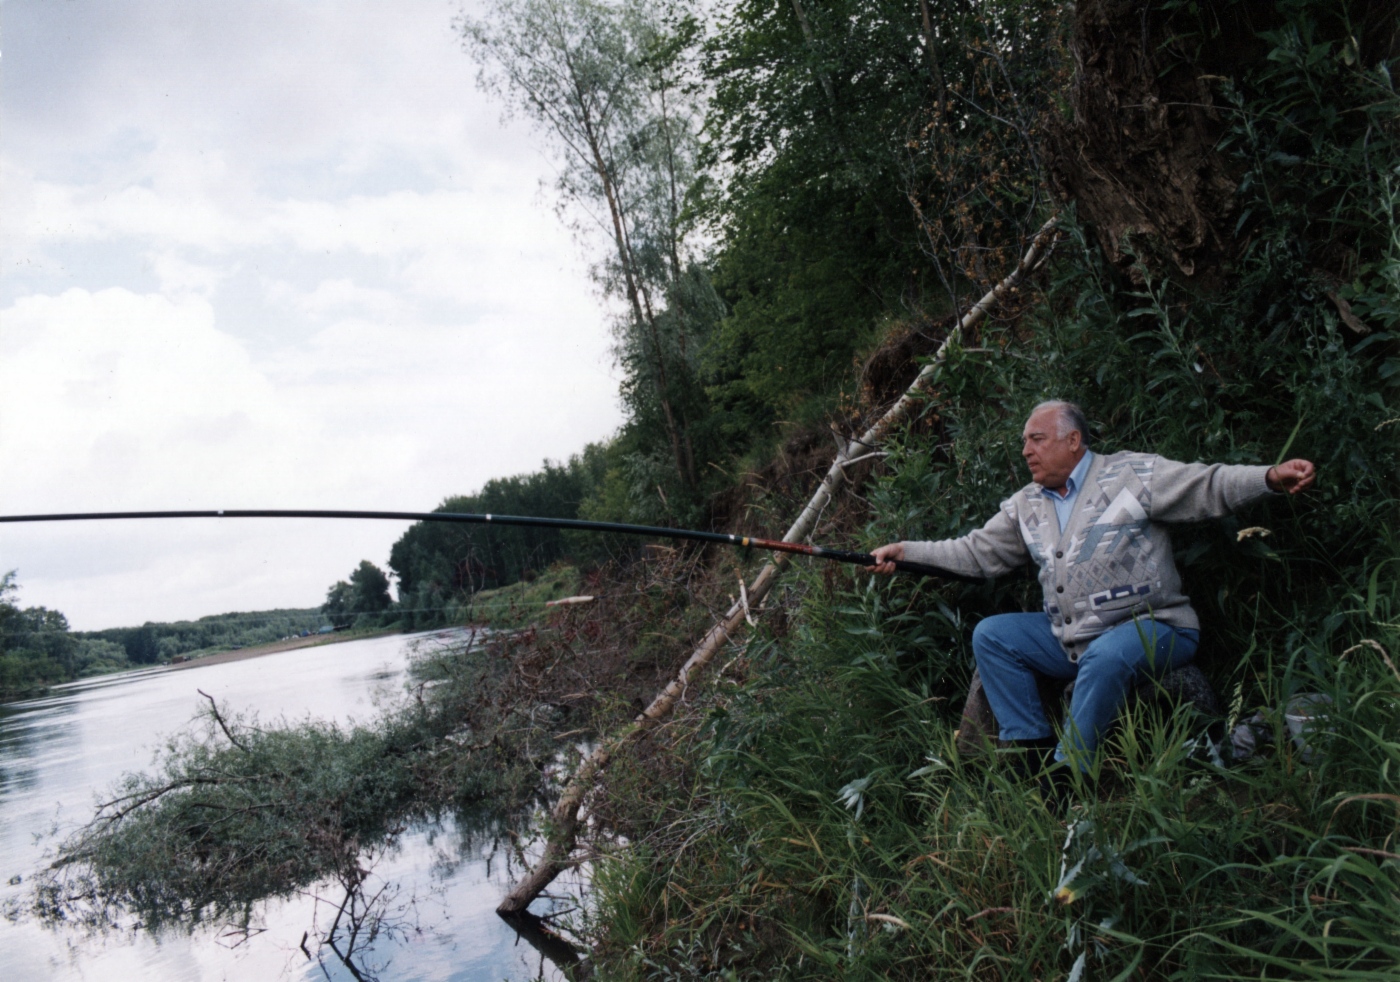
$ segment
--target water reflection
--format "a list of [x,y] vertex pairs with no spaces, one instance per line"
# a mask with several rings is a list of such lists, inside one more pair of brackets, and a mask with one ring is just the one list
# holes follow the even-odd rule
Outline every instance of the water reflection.
[[[7,979],[139,978],[152,980],[301,979],[461,980],[563,979],[559,966],[577,964],[579,955],[537,919],[505,924],[493,911],[521,860],[489,823],[445,819],[404,828],[390,847],[363,851],[342,875],[288,898],[265,903],[243,932],[204,927],[191,931],[143,932],[128,924],[100,936],[44,927],[29,918],[0,923],[0,961]],[[22,905],[32,876],[59,839],[91,817],[93,801],[125,771],[146,769],[166,739],[188,725],[200,710],[200,688],[234,713],[256,713],[265,723],[280,719],[368,720],[386,693],[400,692],[407,660],[405,639],[397,637],[343,643],[177,672],[145,672],[70,685],[43,699],[0,707],[0,903]]]
[[[416,828],[404,842],[383,854],[364,853],[360,870],[326,885],[316,899],[315,928],[302,938],[306,959],[315,961],[326,977],[362,980],[409,978],[471,980],[489,978],[499,956],[490,940],[455,931],[451,912],[493,906],[499,901],[501,884],[522,873],[524,858],[505,846],[509,839],[482,815],[482,828],[448,821]],[[544,918],[529,914],[501,921],[515,936],[512,950],[520,967],[529,973],[514,978],[547,979],[581,979],[586,973],[581,954]]]
[[46,700],[0,707],[0,800],[11,794],[33,789],[41,767],[72,742],[64,726],[45,726],[37,721],[47,714],[56,722],[75,713],[75,708],[59,700]]

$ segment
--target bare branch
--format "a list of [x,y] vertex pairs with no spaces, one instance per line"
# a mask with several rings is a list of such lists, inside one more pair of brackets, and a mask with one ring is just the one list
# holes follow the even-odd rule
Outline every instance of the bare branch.
[[248,747],[233,734],[219,710],[216,702],[213,697],[198,688],[197,691],[200,695],[209,700],[213,717],[231,744],[246,753],[251,753]]

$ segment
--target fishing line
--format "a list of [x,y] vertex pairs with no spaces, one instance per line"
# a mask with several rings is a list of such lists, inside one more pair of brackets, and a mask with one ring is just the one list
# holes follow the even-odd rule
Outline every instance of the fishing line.
[[[550,528],[705,542],[807,556],[862,566],[872,566],[876,561],[871,554],[834,549],[813,545],[732,534],[576,519],[447,512],[358,511],[313,509],[295,510],[271,509],[100,512],[0,516],[0,523],[25,523],[106,520],[199,518],[320,518],[388,520]],[[968,582],[982,582],[982,578],[969,576],[928,564],[897,559],[893,565],[901,572]]]

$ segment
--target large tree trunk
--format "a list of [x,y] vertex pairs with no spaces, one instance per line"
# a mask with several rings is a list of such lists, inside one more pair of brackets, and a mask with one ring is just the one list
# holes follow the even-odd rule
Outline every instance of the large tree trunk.
[[[750,613],[760,605],[776,581],[788,557],[779,553],[747,588],[747,604],[737,602],[700,642],[672,681],[630,725],[603,742],[584,761],[568,783],[554,809],[545,850],[535,868],[513,888],[497,909],[502,916],[523,912],[545,887],[570,866],[582,803],[600,771],[627,741],[651,728],[668,716],[692,680],[709,664]],[[949,348],[964,331],[984,319],[992,306],[1045,260],[1053,242],[1055,218],[1041,228],[1018,266],[966,313],[900,399],[864,433],[840,452],[817,490],[782,540],[794,543],[810,536],[822,512],[847,481],[847,461],[872,451],[894,427],[903,423],[923,396],[923,387],[945,359]]]
[[[1216,95],[1228,81],[1240,82],[1268,56],[1269,46],[1258,35],[1284,23],[1275,0],[1201,0],[1188,6],[1138,0],[1079,0],[1070,47],[1075,73],[1069,94],[1073,117],[1052,124],[1047,147],[1050,182],[1060,198],[1076,205],[1079,218],[1093,230],[1108,260],[1138,278],[1134,263],[1141,260],[1152,272],[1190,280],[1208,288],[1222,285],[1250,230],[1239,230],[1235,206],[1236,175],[1231,163],[1216,147],[1230,122],[1230,107],[1217,104]],[[1369,64],[1400,52],[1400,24],[1394,0],[1351,0],[1347,13],[1364,61]]]
[[[1168,12],[1137,0],[1083,0],[1076,8],[1071,50],[1076,68],[1069,96],[1074,115],[1051,130],[1049,162],[1051,183],[1061,198],[1076,202],[1080,218],[1093,229],[1108,260],[1126,270],[1137,258],[1187,277],[1218,266],[1231,250],[1235,181],[1226,160],[1215,149],[1226,123],[1213,101],[1218,76],[1208,58],[1182,58]],[[1227,34],[1239,57],[1250,58],[1254,35],[1236,22]]]

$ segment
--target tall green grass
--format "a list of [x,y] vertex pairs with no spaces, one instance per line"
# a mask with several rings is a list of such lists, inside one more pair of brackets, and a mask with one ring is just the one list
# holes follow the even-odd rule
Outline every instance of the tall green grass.
[[[1052,809],[997,756],[960,760],[953,746],[954,719],[936,684],[923,684],[909,633],[875,633],[821,600],[810,600],[797,636],[750,646],[751,680],[710,715],[690,811],[602,864],[594,885],[600,899],[592,927],[602,940],[603,977],[874,978],[1064,978],[1082,958],[1085,977],[1378,979],[1400,977],[1400,759],[1400,677],[1390,661],[1400,634],[1388,619],[1400,594],[1383,569],[1360,602],[1374,637],[1332,654],[1322,675],[1308,667],[1320,653],[1306,644],[1291,650],[1260,636],[1246,707],[1272,710],[1275,747],[1256,758],[1222,769],[1201,748],[1202,720],[1145,702],[1128,712],[1096,763],[1097,784],[1079,786],[1065,811]],[[1310,740],[1311,760],[1288,737],[1280,711],[1290,692],[1326,692],[1336,709]],[[869,595],[857,587],[852,606]]]

